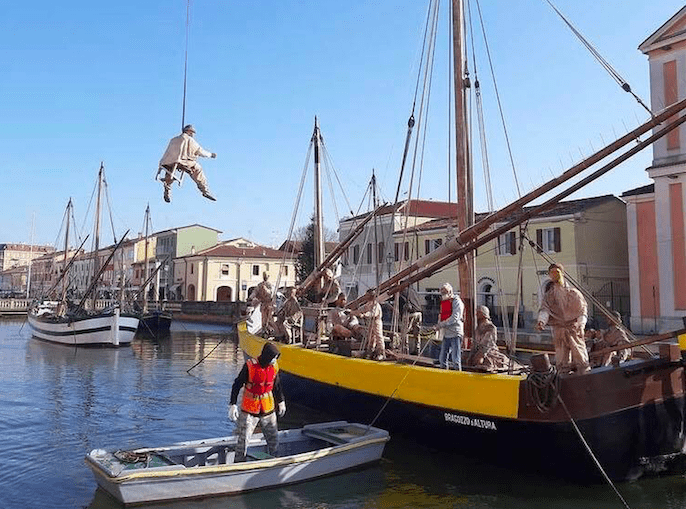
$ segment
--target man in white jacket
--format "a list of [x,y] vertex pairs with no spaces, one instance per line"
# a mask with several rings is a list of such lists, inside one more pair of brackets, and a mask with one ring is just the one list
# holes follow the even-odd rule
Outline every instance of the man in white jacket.
[[166,150],[161,159],[159,165],[167,170],[164,180],[164,199],[167,203],[171,201],[171,185],[173,181],[173,175],[172,171],[176,163],[179,169],[188,173],[195,182],[203,196],[213,201],[216,201],[215,197],[210,193],[207,182],[200,164],[197,160],[198,157],[216,158],[216,153],[210,152],[202,148],[194,138],[196,131],[192,124],[184,126],[182,134],[171,139]]

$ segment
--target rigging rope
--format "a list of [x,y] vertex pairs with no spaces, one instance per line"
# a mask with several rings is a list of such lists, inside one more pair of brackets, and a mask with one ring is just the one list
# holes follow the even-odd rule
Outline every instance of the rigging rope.
[[604,479],[610,486],[621,501],[626,509],[630,509],[630,507],[625,500],[614,484],[608,476],[585,439],[581,431],[576,423],[559,393],[558,392],[557,398],[561,404],[575,431],[579,437],[586,450],[591,457],[596,466],[601,473]]
[[186,102],[187,88],[187,78],[188,56],[189,37],[190,19],[190,0],[187,0],[186,32],[185,45],[184,70],[183,91],[182,114],[182,118],[181,129],[183,130],[185,123]]
[[497,102],[500,115],[509,156],[515,183],[519,197],[521,197],[521,191],[515,167],[507,125],[505,121],[502,104],[496,79],[488,41],[479,0],[476,0],[476,3],[486,51],[492,78]]
[[562,20],[585,47],[600,64],[620,86],[624,91],[632,95],[641,106],[653,117],[655,116],[648,106],[642,101],[640,97],[633,92],[629,83],[612,67],[610,63],[602,57],[598,51],[578,30],[560,10],[553,4],[551,0],[545,0],[548,4]]

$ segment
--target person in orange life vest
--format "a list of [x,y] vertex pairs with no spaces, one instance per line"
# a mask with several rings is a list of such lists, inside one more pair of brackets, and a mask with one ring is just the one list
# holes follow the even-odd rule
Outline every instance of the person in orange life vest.
[[454,294],[452,286],[448,283],[444,283],[440,290],[441,302],[439,319],[438,323],[434,326],[434,330],[442,330],[443,336],[439,358],[441,368],[448,369],[448,356],[452,351],[452,356],[454,369],[461,370],[461,345],[464,332],[463,320],[464,314],[464,304],[459,295]]
[[[260,355],[257,359],[249,359],[244,365],[241,371],[233,383],[228,414],[229,419],[237,423],[238,440],[236,445],[234,462],[243,462],[246,458],[248,442],[259,422],[271,456],[277,456],[279,442],[277,422],[277,414],[280,418],[287,412],[278,372],[277,358],[280,354],[276,346],[271,342],[267,342],[264,346]],[[239,391],[245,385],[240,413],[237,406]]]

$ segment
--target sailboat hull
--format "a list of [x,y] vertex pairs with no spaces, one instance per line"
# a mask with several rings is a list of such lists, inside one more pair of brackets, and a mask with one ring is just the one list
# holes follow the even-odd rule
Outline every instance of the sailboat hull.
[[162,311],[157,311],[140,315],[139,332],[146,335],[156,336],[169,334],[172,318],[172,314]]
[[[531,469],[573,480],[600,479],[600,474],[561,404],[555,404],[546,412],[539,411],[528,396],[526,377],[450,371],[344,357],[282,344],[279,362],[284,389],[289,400],[359,422],[370,422],[378,416],[375,425],[409,436],[424,443],[496,463]],[[584,376],[562,377],[559,394],[593,452],[609,476],[616,480],[633,479],[650,470],[682,468],[685,412],[684,369],[681,363],[658,359],[653,361],[633,361],[620,368],[602,368]],[[249,356],[258,355],[264,340],[248,333],[243,324],[239,324],[239,342]]]
[[117,346],[129,345],[133,340],[140,320],[136,317],[128,315],[120,315],[116,313],[104,313],[73,320],[66,318],[57,319],[49,315],[42,315],[38,316],[29,312],[28,319],[34,337],[51,342],[70,345]]

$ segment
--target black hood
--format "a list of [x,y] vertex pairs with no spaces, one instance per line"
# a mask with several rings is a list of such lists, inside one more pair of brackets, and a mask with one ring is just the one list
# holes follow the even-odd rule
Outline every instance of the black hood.
[[271,361],[279,355],[279,351],[277,347],[271,342],[267,342],[264,346],[261,353],[258,358],[259,363],[262,367],[266,367]]

